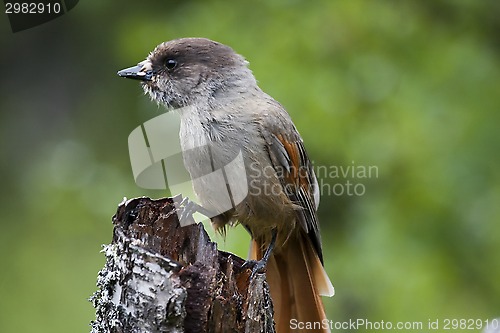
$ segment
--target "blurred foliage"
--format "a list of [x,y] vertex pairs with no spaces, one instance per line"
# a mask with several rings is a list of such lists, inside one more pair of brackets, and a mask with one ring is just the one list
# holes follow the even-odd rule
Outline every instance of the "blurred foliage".
[[[141,61],[158,42],[186,36],[203,36],[228,44],[248,59],[261,87],[285,106],[300,130],[315,166],[377,166],[379,177],[365,178],[321,177],[323,192],[320,214],[326,265],[338,295],[325,301],[328,317],[335,321],[363,318],[373,321],[424,321],[439,318],[492,318],[500,315],[500,73],[500,2],[494,0],[378,1],[198,1],[129,2],[83,1],[65,16],[41,26],[12,35],[5,15],[1,20],[1,88],[0,93],[1,197],[0,248],[2,267],[0,278],[0,332],[88,332],[94,309],[86,299],[94,292],[97,273],[105,261],[99,246],[111,241],[111,217],[123,196],[164,196],[161,192],[143,190],[135,186],[129,166],[127,136],[136,126],[162,112],[144,96],[138,84],[117,78],[116,71]],[[239,230],[229,234],[226,244],[219,236],[220,245],[245,257],[248,235]],[[347,180],[364,185],[364,196],[334,195],[327,190]]]

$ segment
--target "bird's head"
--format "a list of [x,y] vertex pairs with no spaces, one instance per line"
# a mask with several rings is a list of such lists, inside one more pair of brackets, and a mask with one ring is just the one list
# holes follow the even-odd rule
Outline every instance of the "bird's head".
[[166,42],[159,45],[151,52],[147,58],[136,66],[124,69],[118,72],[119,76],[132,79],[140,80],[144,90],[153,100],[170,108],[179,108],[194,104],[204,103],[204,105],[209,105],[213,99],[231,90],[256,85],[255,80],[251,72],[247,67],[248,63],[244,58],[236,53],[229,47],[220,43],[203,38],[183,38]]

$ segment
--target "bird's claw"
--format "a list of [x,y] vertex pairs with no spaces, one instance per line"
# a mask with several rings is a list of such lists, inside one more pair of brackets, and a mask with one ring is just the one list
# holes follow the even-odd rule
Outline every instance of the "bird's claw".
[[180,224],[183,226],[194,223],[193,214],[197,212],[205,216],[211,218],[214,214],[200,205],[191,200],[187,197],[184,197],[177,205],[177,213]]
[[181,224],[182,225],[184,225],[191,216],[192,219],[192,215],[196,212],[195,205],[192,201],[190,201],[188,197],[184,197],[179,205],[179,207],[177,211],[178,213],[178,217]]
[[266,272],[266,267],[267,261],[262,259],[260,260],[247,260],[242,266],[243,269],[249,269],[251,270],[250,279],[252,279],[257,273],[261,274]]

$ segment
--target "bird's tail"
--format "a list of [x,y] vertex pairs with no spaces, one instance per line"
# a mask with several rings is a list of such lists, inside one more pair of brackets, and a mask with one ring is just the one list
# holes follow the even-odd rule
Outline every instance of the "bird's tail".
[[[280,250],[269,258],[266,275],[274,305],[274,317],[277,333],[302,332],[312,332],[319,333],[330,332],[329,326],[320,295],[333,296],[334,290],[319,258],[305,234],[299,233],[298,237],[291,236]],[[251,259],[262,259],[261,247],[253,240],[250,252]]]

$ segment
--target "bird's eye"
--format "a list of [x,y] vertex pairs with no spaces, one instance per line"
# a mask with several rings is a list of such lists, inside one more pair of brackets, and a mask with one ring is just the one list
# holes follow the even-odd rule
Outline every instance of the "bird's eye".
[[165,65],[168,70],[170,70],[174,69],[177,65],[177,61],[174,59],[173,59],[170,58],[165,61]]

